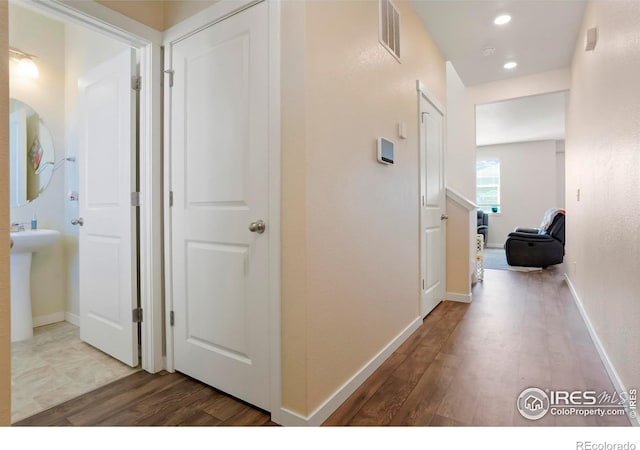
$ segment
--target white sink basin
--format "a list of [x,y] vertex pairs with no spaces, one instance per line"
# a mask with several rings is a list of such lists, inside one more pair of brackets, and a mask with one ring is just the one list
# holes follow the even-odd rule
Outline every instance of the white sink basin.
[[43,229],[39,229],[35,230],[30,230],[14,232],[9,233],[14,245],[11,249],[11,253],[30,253],[38,251],[54,243],[60,237],[60,232],[55,230]]
[[10,256],[11,270],[11,342],[32,338],[33,334],[33,328],[31,306],[30,277],[32,254],[54,243],[61,236],[59,231],[44,229],[10,232],[13,245]]

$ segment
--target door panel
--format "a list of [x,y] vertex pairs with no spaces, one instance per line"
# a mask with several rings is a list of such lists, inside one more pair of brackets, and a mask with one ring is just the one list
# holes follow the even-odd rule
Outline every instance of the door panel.
[[422,249],[422,277],[423,281],[421,299],[421,311],[423,318],[445,297],[445,222],[443,216],[445,212],[444,157],[443,134],[443,116],[436,108],[421,95],[421,132],[420,136],[422,173],[423,198],[422,207]]
[[82,340],[131,366],[138,366],[138,326],[132,320],[132,310],[137,307],[136,215],[131,203],[131,192],[136,191],[136,137],[135,133],[136,97],[131,87],[131,79],[135,72],[135,51],[130,49],[96,67],[81,77],[78,82],[81,119],[79,126],[81,137],[79,152],[79,213],[85,223],[79,228],[80,336]]
[[171,90],[171,188],[174,193],[171,222],[174,328],[174,361],[176,369],[239,398],[269,410],[268,233],[260,234],[249,231],[250,223],[268,218],[268,77],[265,69],[268,65],[267,4],[261,3],[174,44],[170,55],[175,84]]

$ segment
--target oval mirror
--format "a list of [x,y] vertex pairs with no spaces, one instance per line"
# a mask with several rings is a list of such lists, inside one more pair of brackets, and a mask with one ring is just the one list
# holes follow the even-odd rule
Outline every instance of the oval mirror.
[[54,171],[55,159],[53,140],[50,132],[36,111],[28,105],[16,99],[10,99],[10,204],[11,208],[23,206],[37,198],[47,187],[52,177]]

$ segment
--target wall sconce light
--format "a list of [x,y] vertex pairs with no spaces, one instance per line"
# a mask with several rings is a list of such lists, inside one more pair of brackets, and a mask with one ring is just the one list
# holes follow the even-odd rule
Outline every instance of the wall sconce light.
[[16,73],[21,76],[26,78],[35,79],[39,78],[39,71],[37,66],[33,60],[34,56],[13,48],[9,48],[9,59],[17,62]]

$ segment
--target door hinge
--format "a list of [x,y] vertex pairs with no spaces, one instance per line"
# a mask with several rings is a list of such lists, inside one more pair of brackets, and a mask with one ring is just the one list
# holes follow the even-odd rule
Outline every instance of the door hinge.
[[174,85],[174,77],[175,71],[172,69],[168,69],[170,70],[166,70],[163,72],[169,76],[169,87],[173,87]]
[[141,76],[132,76],[131,83],[131,88],[136,91],[140,91],[142,82],[141,80]]
[[426,206],[425,197],[426,196],[422,195],[422,206]]
[[140,193],[138,192],[132,192],[131,195],[131,206],[137,207],[141,206],[140,203]]
[[424,292],[425,288],[425,281],[426,280],[422,279],[422,289]]
[[172,207],[174,203],[174,196],[173,191],[170,191],[169,194],[169,206]]
[[136,308],[132,310],[132,321],[135,323],[141,323],[143,320],[143,312],[142,308]]
[[170,311],[169,319],[170,323],[170,326],[174,326],[175,322],[174,311]]

